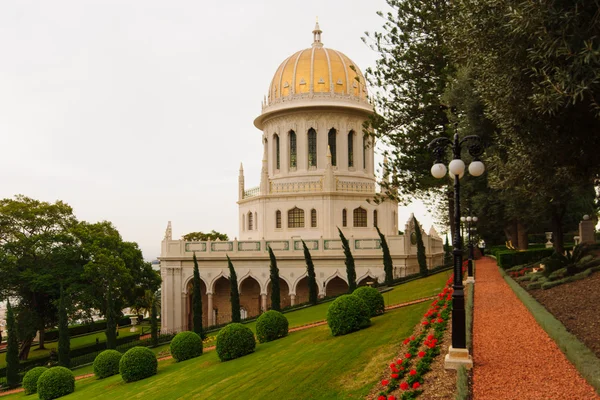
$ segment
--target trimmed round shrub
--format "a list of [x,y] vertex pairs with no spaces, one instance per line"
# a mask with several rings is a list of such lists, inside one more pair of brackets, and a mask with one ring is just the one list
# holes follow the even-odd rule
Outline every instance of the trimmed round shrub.
[[332,302],[327,311],[327,322],[331,330],[333,336],[344,335],[364,328],[370,325],[370,317],[369,308],[363,300],[357,296],[351,295],[342,295]]
[[170,352],[176,362],[182,361],[200,356],[203,352],[203,345],[202,340],[199,335],[194,332],[188,331],[177,333],[170,343]]
[[357,289],[351,294],[357,296],[363,300],[369,309],[370,315],[372,317],[383,314],[385,309],[384,299],[381,293],[376,289],[368,286],[365,286],[357,288]]
[[219,332],[216,343],[216,351],[221,361],[226,361],[244,356],[253,352],[254,352],[256,345],[254,335],[249,328],[239,323],[230,323]]
[[102,352],[98,354],[94,360],[93,365],[93,370],[95,375],[98,379],[102,379],[114,375],[119,374],[119,362],[123,354],[116,350],[109,349]]
[[47,370],[40,375],[37,382],[37,391],[40,400],[52,400],[69,394],[75,391],[75,379],[72,371],[67,368],[60,366],[56,366]]
[[269,310],[258,317],[256,324],[256,330],[258,341],[261,343],[269,342],[288,335],[288,328],[289,324],[287,318],[281,313],[275,310]]
[[39,378],[44,372],[48,370],[48,367],[40,367],[33,368],[27,372],[23,378],[22,384],[24,391],[26,395],[33,394],[37,392],[37,383]]
[[128,350],[121,358],[119,364],[119,371],[122,377],[125,382],[134,382],[151,376],[157,374],[157,360],[153,352],[145,347],[137,346]]

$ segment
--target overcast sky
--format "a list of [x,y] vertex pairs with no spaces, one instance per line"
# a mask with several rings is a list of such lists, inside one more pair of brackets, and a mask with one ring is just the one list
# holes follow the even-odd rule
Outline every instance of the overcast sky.
[[[125,240],[138,242],[147,260],[156,259],[168,220],[172,221],[174,238],[192,231],[221,231],[233,238],[238,235],[237,186],[239,164],[243,161],[247,188],[259,184],[262,153],[261,132],[252,125],[275,70],[286,57],[312,44],[312,29],[318,15],[324,46],[344,52],[364,71],[378,56],[360,40],[365,31],[379,30],[384,22],[375,12],[388,9],[384,0],[160,1],[57,0],[47,1],[2,0],[0,12],[0,198],[21,194],[49,202],[59,199],[71,205],[80,221],[113,221]],[[400,230],[412,210],[428,229],[432,220],[421,205],[400,208]]]

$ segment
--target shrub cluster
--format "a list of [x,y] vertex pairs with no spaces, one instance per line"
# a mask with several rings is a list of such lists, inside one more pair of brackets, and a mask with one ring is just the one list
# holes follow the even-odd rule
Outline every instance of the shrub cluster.
[[44,372],[49,369],[45,367],[35,367],[27,372],[23,378],[22,384],[24,391],[26,395],[33,394],[37,392],[37,383],[39,378]]
[[376,289],[368,286],[365,286],[357,288],[357,289],[351,294],[358,297],[363,300],[369,309],[370,317],[372,317],[383,314],[385,309],[384,299],[381,293]]
[[182,361],[200,356],[203,352],[203,345],[201,337],[194,332],[188,331],[177,333],[170,344],[170,352],[176,362]]
[[332,302],[327,311],[327,321],[333,336],[343,335],[365,328],[370,325],[370,317],[369,308],[362,299],[357,296],[351,295],[342,295]]
[[119,351],[110,349],[102,352],[95,357],[93,364],[93,370],[95,375],[98,379],[102,379],[119,373],[119,363],[122,355]]
[[251,353],[255,350],[256,342],[252,331],[247,327],[239,323],[230,323],[220,331],[217,337],[216,350],[221,361],[226,361],[244,356]]
[[273,310],[269,310],[261,315],[257,320],[256,327],[257,338],[260,343],[263,343],[271,341],[287,336],[289,323],[286,317],[280,312]]
[[119,371],[122,377],[125,382],[134,382],[151,376],[157,374],[157,360],[153,352],[149,348],[137,346],[127,351],[121,358],[119,364]]
[[540,249],[534,249],[522,251],[512,251],[510,250],[497,252],[496,254],[498,265],[503,269],[508,269],[516,265],[525,264],[542,260],[544,258],[551,256],[554,251],[554,248],[542,248]]
[[57,366],[58,367],[53,367],[47,370],[40,375],[37,382],[37,391],[40,400],[50,400],[58,398],[74,392],[75,388],[75,379],[72,371],[65,367]]

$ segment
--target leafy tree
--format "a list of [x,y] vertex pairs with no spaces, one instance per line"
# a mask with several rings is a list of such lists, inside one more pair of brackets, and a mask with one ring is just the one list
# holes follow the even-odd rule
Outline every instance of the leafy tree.
[[356,279],[356,275],[354,259],[350,250],[349,242],[343,234],[341,230],[338,228],[339,235],[342,242],[342,246],[344,251],[345,257],[345,261],[348,283],[349,288],[347,292],[351,293],[355,290],[357,286]]
[[156,306],[157,300],[157,296],[154,294],[151,307],[150,319],[151,331],[151,339],[153,347],[158,345],[158,335],[157,304]]
[[68,368],[70,367],[70,336],[68,326],[67,308],[65,299],[66,295],[61,283],[60,290],[60,296],[58,310],[59,318],[58,331],[59,335],[58,350],[58,361],[59,365]]
[[7,383],[9,387],[16,387],[19,383],[19,348],[14,313],[9,300],[7,300],[7,328],[8,334],[6,360],[6,373]]
[[238,286],[237,280],[237,276],[233,265],[228,255],[227,256],[228,266],[230,274],[230,300],[231,304],[232,322],[237,323],[241,322],[241,317],[240,302]]
[[385,276],[385,281],[386,285],[391,286],[393,283],[393,262],[386,239],[384,233],[383,235],[377,226],[376,228],[377,232],[380,238],[383,255],[383,259]]
[[105,308],[106,326],[105,333],[107,341],[107,349],[116,349],[116,331],[117,327],[114,303],[113,296],[113,290],[112,285],[110,282],[108,286],[107,297],[107,303]]
[[307,268],[307,275],[309,295],[309,301],[311,304],[316,305],[318,301],[318,291],[315,272],[314,266],[310,252],[304,241],[302,239],[305,260]]
[[413,220],[416,237],[417,247],[417,256],[419,267],[420,275],[424,277],[428,275],[428,270],[425,249],[422,236],[421,228],[416,219],[413,215]]
[[279,271],[277,264],[276,258],[271,247],[268,247],[269,254],[270,260],[270,269],[271,291],[271,309],[277,311],[281,311],[280,296]]
[[182,236],[182,239],[186,241],[216,241],[217,239],[221,241],[228,241],[229,239],[227,234],[223,234],[213,230],[209,233],[197,232],[192,232]]
[[200,277],[197,259],[194,251],[193,256],[194,265],[193,274],[193,291],[192,295],[193,311],[193,331],[197,334],[203,339],[205,338],[202,325],[202,303],[201,292]]

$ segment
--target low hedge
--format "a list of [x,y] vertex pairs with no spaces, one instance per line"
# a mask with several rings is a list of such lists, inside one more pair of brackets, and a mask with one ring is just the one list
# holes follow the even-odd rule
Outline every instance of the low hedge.
[[200,356],[203,352],[203,345],[201,337],[194,332],[189,331],[185,331],[177,334],[170,343],[170,353],[176,362],[184,361],[190,359]]
[[271,341],[287,336],[289,324],[287,318],[281,313],[275,310],[269,310],[258,317],[256,327],[257,338],[260,343],[263,343]]
[[48,370],[48,368],[39,366],[41,367],[36,367],[28,371],[23,378],[22,384],[24,391],[26,395],[33,394],[37,392],[37,383],[39,378],[44,372]]
[[239,323],[230,323],[219,332],[216,342],[216,351],[221,361],[226,361],[244,356],[253,352],[254,352],[256,345],[254,335],[249,328]]
[[139,346],[128,350],[121,358],[119,364],[119,371],[124,381],[128,383],[136,381],[155,375],[157,372],[157,358],[151,350],[145,347],[139,347]]
[[352,295],[342,295],[332,302],[328,309],[326,318],[333,336],[344,335],[370,326],[370,316],[369,309],[363,300],[356,296]]
[[540,249],[535,249],[520,251],[514,251],[510,250],[497,252],[496,255],[498,265],[503,269],[508,269],[517,265],[526,264],[542,260],[544,258],[551,256],[554,252],[554,248],[542,248]]
[[75,389],[75,379],[72,371],[65,367],[57,366],[58,367],[53,367],[42,373],[37,382],[37,391],[40,400],[52,400],[72,393]]
[[[101,331],[106,329],[106,320],[98,320],[93,322],[85,324],[78,324],[69,326],[69,333],[70,337],[81,335],[89,333]],[[44,338],[48,341],[58,340],[58,329],[50,329],[45,332]],[[117,325],[122,326],[126,326],[131,324],[131,318],[127,316],[121,318],[117,321]],[[142,318],[138,315],[138,321],[141,322]]]
[[116,350],[109,349],[102,352],[95,357],[93,364],[93,370],[95,375],[98,379],[102,379],[119,373],[119,362],[123,354]]
[[366,286],[355,289],[352,295],[356,296],[360,298],[364,301],[368,308],[370,313],[370,317],[372,317],[383,314],[385,309],[385,305],[383,296],[377,289]]

